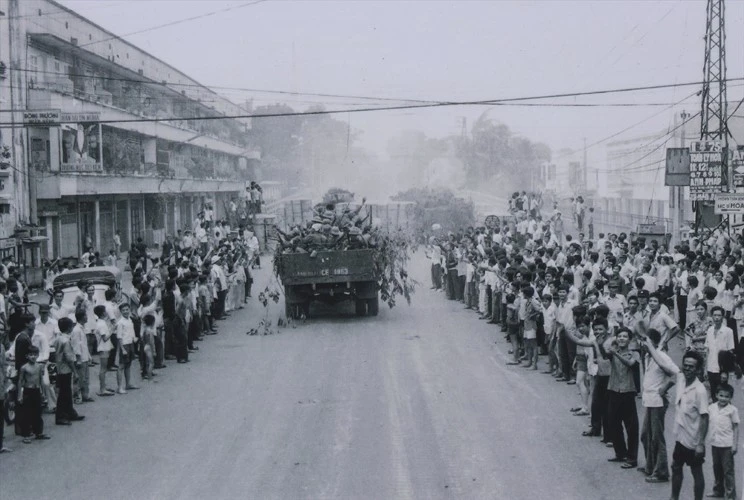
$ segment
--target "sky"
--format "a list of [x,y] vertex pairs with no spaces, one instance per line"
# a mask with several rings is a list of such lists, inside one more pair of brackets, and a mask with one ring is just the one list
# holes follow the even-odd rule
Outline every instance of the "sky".
[[[706,4],[705,0],[573,1],[554,0],[534,1],[311,1],[268,0],[257,3],[211,0],[59,0],[63,4],[172,65],[206,85],[394,99],[468,101],[523,97],[700,81],[702,77]],[[482,113],[509,126],[516,134],[548,144],[554,152],[565,148],[580,149],[585,139],[589,145],[631,126],[620,138],[660,132],[671,126],[673,111],[699,111],[698,87],[678,87],[673,89],[534,101],[547,103],[618,104],[665,104],[661,106],[606,107],[531,107],[471,106],[339,114],[361,133],[361,145],[385,155],[388,138],[407,130],[420,130],[435,138],[460,133],[464,117],[469,127]],[[283,101],[299,109],[322,102],[328,109],[351,109],[399,102],[233,91],[221,92],[236,103],[252,99],[255,106]],[[744,0],[728,0],[726,5],[728,78],[744,78],[744,29]],[[744,95],[744,80],[729,83],[729,101],[739,101]],[[605,141],[589,149],[590,164],[603,162]],[[233,7],[229,10],[128,36],[132,32]]]

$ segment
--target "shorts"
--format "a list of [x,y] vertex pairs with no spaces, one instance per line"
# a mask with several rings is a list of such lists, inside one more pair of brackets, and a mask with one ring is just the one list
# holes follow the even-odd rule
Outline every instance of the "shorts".
[[519,325],[518,323],[516,324],[508,324],[507,326],[508,334],[511,335],[518,335],[519,333]]
[[134,344],[121,345],[121,355],[120,364],[125,367],[129,367],[133,360],[135,355],[134,350]]
[[524,332],[524,338],[527,339],[535,339],[537,338],[537,334],[536,330],[529,330],[525,329]]
[[672,455],[673,462],[685,464],[691,467],[700,466],[704,463],[704,455],[700,457],[696,457],[695,451],[686,447],[677,441]]
[[576,370],[579,371],[587,372],[588,370],[588,362],[586,354],[581,353],[577,353],[575,357],[576,364],[577,366]]

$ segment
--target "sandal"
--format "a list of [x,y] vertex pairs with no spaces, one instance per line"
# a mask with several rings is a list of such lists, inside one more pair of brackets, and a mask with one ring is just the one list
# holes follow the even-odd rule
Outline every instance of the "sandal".
[[586,416],[590,415],[590,412],[584,409],[582,409],[579,411],[574,413],[575,416]]
[[32,439],[27,437],[28,438],[23,438],[22,442],[25,444],[30,444],[32,441]]
[[576,408],[572,408],[571,407],[570,412],[574,413],[579,411],[583,409],[580,407],[574,407]]
[[626,462],[621,465],[622,470],[623,469],[633,469],[637,468],[637,462]]

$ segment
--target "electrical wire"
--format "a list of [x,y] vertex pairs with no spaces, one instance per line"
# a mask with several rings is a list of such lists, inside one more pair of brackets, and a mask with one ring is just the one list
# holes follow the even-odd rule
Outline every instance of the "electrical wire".
[[[616,93],[628,93],[641,91],[683,87],[702,84],[702,82],[688,82],[672,84],[659,84],[655,85],[565,93],[505,98],[474,101],[462,101],[442,102],[427,104],[415,104],[392,106],[386,106],[351,109],[314,110],[279,113],[261,113],[196,117],[143,118],[98,120],[90,123],[131,123],[162,122],[188,120],[200,121],[230,119],[250,119],[272,117],[313,116],[330,115],[344,113],[358,113],[410,109],[418,109],[497,104],[504,103],[511,103],[554,98],[575,97],[594,95],[606,95]],[[14,124],[0,123],[0,127],[6,128]],[[732,78],[728,81],[740,81],[744,78]]]
[[128,33],[121,35],[116,35],[98,40],[79,45],[79,47],[84,47],[107,41],[116,39],[123,40],[123,38],[160,29],[200,19],[222,13],[255,5],[268,1],[269,0],[255,0],[253,1],[209,12],[194,16],[177,20]]

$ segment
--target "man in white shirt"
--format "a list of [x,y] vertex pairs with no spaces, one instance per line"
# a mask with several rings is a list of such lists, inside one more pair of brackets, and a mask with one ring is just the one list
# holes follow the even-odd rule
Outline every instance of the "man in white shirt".
[[711,393],[711,397],[715,403],[717,390],[721,382],[721,368],[719,364],[719,352],[733,351],[735,347],[733,331],[729,327],[725,325],[723,321],[725,313],[723,308],[719,306],[713,306],[710,312],[713,323],[707,331],[705,345],[707,349],[706,367]]
[[56,408],[57,400],[56,394],[50,383],[48,372],[48,364],[51,352],[51,347],[56,341],[56,322],[51,321],[49,317],[50,306],[42,303],[39,307],[39,312],[41,319],[37,319],[35,328],[30,342],[39,349],[39,355],[36,361],[43,366],[42,392],[47,404],[48,411],[52,411]]
[[677,375],[677,392],[675,400],[676,408],[674,426],[675,446],[672,458],[672,483],[671,500],[678,500],[682,485],[684,464],[690,466],[694,482],[694,496],[696,500],[703,498],[705,485],[702,467],[705,453],[705,439],[708,427],[708,395],[705,387],[697,377],[702,360],[695,351],[688,351],[683,355],[682,364],[682,374]]
[[667,405],[666,396],[667,392],[675,383],[675,379],[679,372],[678,368],[667,354],[657,349],[662,335],[656,330],[650,329],[644,341],[647,348],[645,377],[643,378],[642,401],[645,413],[641,436],[641,441],[645,450],[646,464],[642,471],[647,475],[646,482],[653,483],[669,482],[669,475],[666,443],[664,433],[665,416]]

